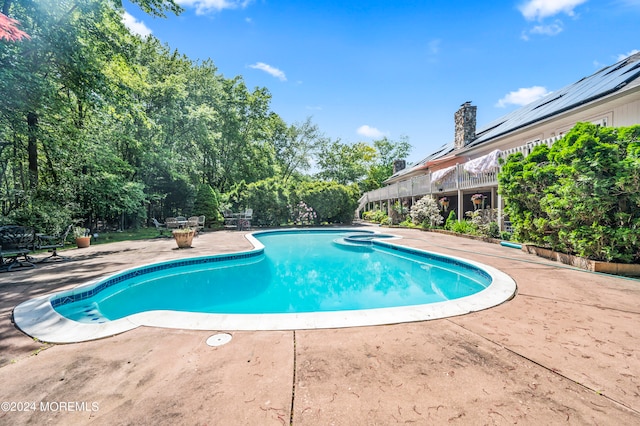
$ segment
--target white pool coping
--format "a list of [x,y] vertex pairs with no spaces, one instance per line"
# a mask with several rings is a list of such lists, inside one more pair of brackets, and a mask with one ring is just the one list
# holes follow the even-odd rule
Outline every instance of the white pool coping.
[[[492,283],[485,289],[472,295],[448,301],[429,304],[384,308],[327,312],[260,314],[219,314],[170,311],[163,310],[143,312],[120,319],[97,324],[82,323],[68,319],[57,312],[49,302],[61,294],[46,295],[23,302],[14,309],[13,318],[16,326],[30,336],[44,342],[57,343],[73,343],[98,339],[113,336],[143,326],[181,329],[221,331],[251,331],[338,328],[392,324],[430,320],[461,315],[486,309],[503,303],[514,296],[517,288],[515,281],[505,273],[488,265],[455,256],[445,256],[477,267],[488,273],[492,279]],[[259,250],[264,247],[251,233],[245,236],[254,246],[254,250]],[[106,280],[108,276],[78,287],[84,288]],[[409,247],[401,246],[410,250],[431,253],[437,256],[443,255]],[[345,229],[349,231],[359,231],[356,229]],[[385,242],[390,245],[388,237]]]

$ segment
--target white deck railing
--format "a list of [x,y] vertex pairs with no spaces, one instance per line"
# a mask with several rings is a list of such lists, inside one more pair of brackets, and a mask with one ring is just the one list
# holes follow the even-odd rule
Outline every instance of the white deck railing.
[[[359,212],[367,203],[434,194],[460,189],[465,190],[490,187],[498,185],[497,176],[499,169],[479,174],[471,174],[465,171],[463,164],[458,164],[453,172],[436,182],[431,182],[431,172],[426,174],[380,188],[366,193],[359,199]],[[556,136],[543,140],[539,140],[517,147],[502,151],[500,157],[506,159],[510,154],[521,152],[525,156],[529,155],[535,146],[545,144],[550,147],[563,136]]]

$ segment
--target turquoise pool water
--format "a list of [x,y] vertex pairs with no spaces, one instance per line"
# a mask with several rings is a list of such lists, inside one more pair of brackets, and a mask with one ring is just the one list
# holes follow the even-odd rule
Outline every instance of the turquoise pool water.
[[222,314],[299,313],[370,309],[428,304],[457,299],[477,293],[491,284],[491,276],[479,268],[458,260],[388,244],[388,238],[372,241],[368,238],[357,238],[358,244],[348,243],[349,235],[365,235],[365,232],[315,230],[301,231],[255,233],[254,237],[264,245],[264,249],[237,255],[227,255],[164,263],[135,269],[93,285],[85,291],[78,289],[57,295],[50,301],[55,310],[69,319],[81,322],[100,323],[147,311],[163,310]]

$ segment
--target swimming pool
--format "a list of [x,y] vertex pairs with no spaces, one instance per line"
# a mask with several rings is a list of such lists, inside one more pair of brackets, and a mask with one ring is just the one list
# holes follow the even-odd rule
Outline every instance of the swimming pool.
[[[515,283],[504,274],[485,265],[398,246],[390,242],[393,236],[349,229],[313,229],[257,232],[247,236],[256,249],[246,252],[159,263],[129,270],[69,291],[26,302],[14,310],[15,323],[28,334],[45,341],[58,341],[62,338],[78,341],[110,335],[142,325],[219,330],[327,328],[422,320],[460,314],[502,303],[515,293]],[[38,327],[37,323],[50,324],[54,320],[57,327]],[[36,314],[22,318],[28,308]]]

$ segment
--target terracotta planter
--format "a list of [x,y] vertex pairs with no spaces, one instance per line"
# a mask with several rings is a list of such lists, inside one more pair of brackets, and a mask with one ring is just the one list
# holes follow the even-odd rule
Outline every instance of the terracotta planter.
[[86,248],[90,246],[90,241],[91,237],[89,236],[85,236],[87,237],[76,237],[76,242],[77,248]]
[[482,200],[480,199],[474,199],[472,200],[475,205],[480,205],[482,202]]
[[183,231],[179,230],[177,231],[173,231],[173,236],[177,244],[178,248],[190,248],[192,245],[192,241],[195,234],[195,230],[189,231]]

